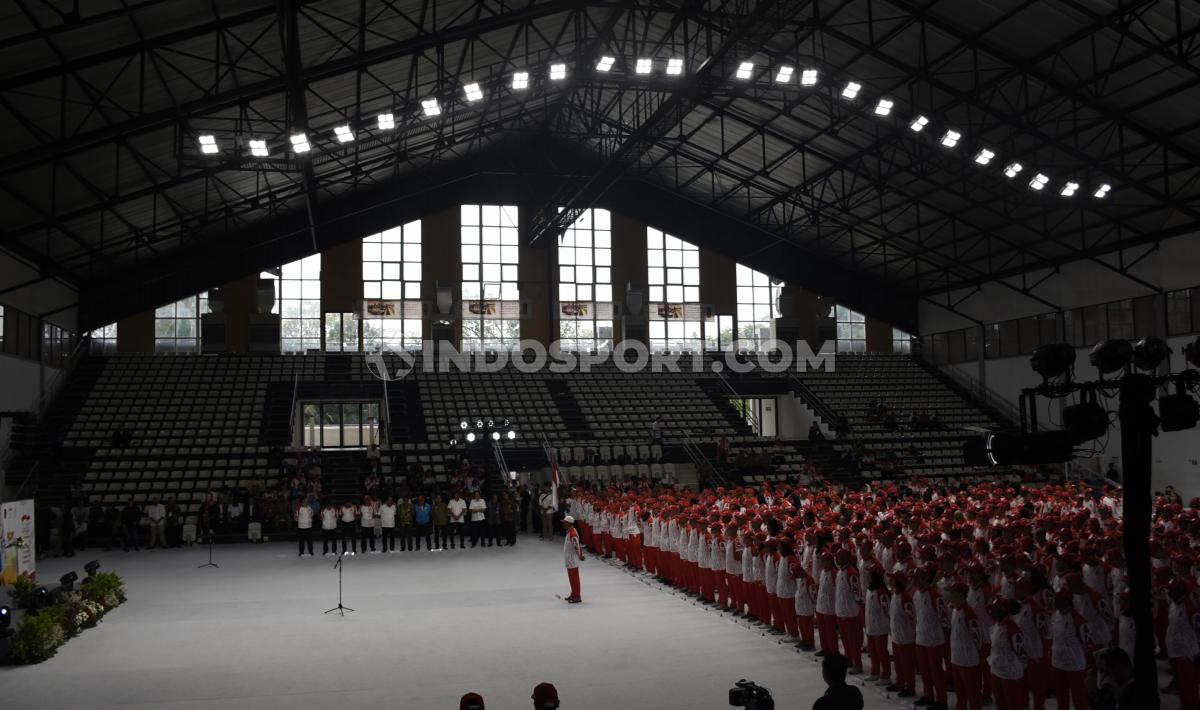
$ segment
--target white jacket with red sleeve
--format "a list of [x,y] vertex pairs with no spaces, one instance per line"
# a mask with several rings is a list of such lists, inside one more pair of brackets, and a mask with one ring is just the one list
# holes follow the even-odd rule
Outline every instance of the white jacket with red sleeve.
[[951,615],[950,644],[950,653],[951,663],[957,666],[972,668],[979,666],[981,658],[981,650],[984,644],[982,629],[972,608],[966,604],[953,608]]
[[887,588],[881,587],[877,589],[868,591],[864,602],[865,606],[865,633],[869,636],[884,636],[889,633],[890,621],[890,608],[891,598]]
[[899,594],[893,594],[890,599],[889,606],[889,636],[893,645],[911,645],[915,643],[915,612],[911,595],[906,592]]
[[1019,625],[1010,617],[1001,623],[994,623],[990,634],[990,651],[987,659],[990,671],[997,677],[1006,680],[1019,680],[1024,678],[1028,657],[1026,646],[1026,637]]

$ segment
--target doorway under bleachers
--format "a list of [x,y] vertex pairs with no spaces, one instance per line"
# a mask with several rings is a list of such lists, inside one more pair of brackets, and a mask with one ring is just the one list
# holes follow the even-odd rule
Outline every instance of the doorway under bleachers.
[[379,442],[381,402],[368,401],[310,401],[301,403],[301,413],[303,445],[324,448],[366,448]]

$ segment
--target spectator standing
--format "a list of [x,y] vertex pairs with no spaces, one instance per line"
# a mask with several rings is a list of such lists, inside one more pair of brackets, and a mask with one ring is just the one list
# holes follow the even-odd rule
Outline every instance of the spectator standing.
[[351,501],[346,501],[340,507],[340,527],[342,535],[342,554],[347,553],[347,547],[352,555],[357,553],[357,544],[358,532],[357,528],[358,514],[358,506]]
[[398,508],[398,523],[402,550],[409,551],[413,550],[413,539],[415,535],[414,526],[414,520],[415,510],[410,498],[406,496],[401,499]]
[[[396,534],[398,506],[394,500],[389,497],[378,508],[381,528],[381,548],[384,553],[394,552],[396,547]],[[403,549],[404,537],[401,541],[401,549]]]
[[173,498],[169,498],[165,507],[165,533],[167,545],[170,547],[177,548],[182,546],[183,511]]
[[443,495],[438,495],[432,507],[433,530],[435,545],[440,549],[452,549],[454,544],[451,533],[449,508]]
[[338,507],[333,505],[322,505],[320,516],[321,520],[323,555],[329,555],[331,551],[335,554],[337,553],[338,521],[340,511]]
[[486,538],[487,546],[501,545],[503,540],[501,536],[502,508],[498,494],[493,493],[487,503],[486,514],[487,533]]
[[[463,548],[466,548],[466,536],[467,520],[466,516],[467,508],[467,502],[462,498],[460,493],[456,492],[448,504],[450,535],[458,537],[458,545]],[[453,540],[451,546],[453,549]]]
[[376,552],[375,537],[375,517],[377,513],[377,505],[369,495],[363,497],[363,501],[359,509],[359,517],[361,541],[361,546],[365,554],[369,543],[371,553]]
[[121,512],[121,522],[123,530],[123,547],[124,551],[128,552],[131,545],[136,551],[140,551],[138,536],[138,529],[143,515],[141,510],[131,499]]
[[482,499],[479,491],[475,490],[472,494],[472,498],[468,507],[470,515],[470,524],[471,546],[473,549],[478,544],[484,544],[487,532],[487,515],[488,505],[486,501]]
[[166,548],[165,529],[166,508],[156,497],[147,509],[146,514],[150,530],[148,549],[154,549],[157,545],[162,548]]
[[311,497],[300,502],[295,509],[293,516],[297,526],[299,549],[298,556],[304,555],[306,548],[309,555],[313,556],[312,529],[314,514]]
[[432,507],[426,500],[424,495],[419,495],[413,507],[414,511],[415,535],[415,551],[421,551],[421,539],[424,538],[427,549],[433,550],[433,542],[431,537],[432,517]]
[[199,517],[199,525],[202,542],[211,542],[215,540],[215,528],[219,519],[219,504],[210,491],[201,506]]
[[540,524],[540,538],[545,539],[552,537],[553,533],[553,516],[556,511],[550,484],[546,484],[539,498]]
[[520,517],[519,526],[520,532],[526,532],[528,529],[528,518],[533,496],[528,485],[522,485],[520,492]]

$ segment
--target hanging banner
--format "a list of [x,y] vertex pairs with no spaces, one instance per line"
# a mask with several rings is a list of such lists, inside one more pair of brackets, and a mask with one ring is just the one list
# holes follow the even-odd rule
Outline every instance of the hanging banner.
[[7,585],[13,583],[19,575],[25,574],[31,576],[35,574],[35,563],[34,500],[29,499],[0,503],[0,583]]
[[467,318],[489,318],[520,319],[520,301],[480,300],[462,301],[462,317]]
[[614,309],[612,302],[566,301],[561,301],[559,307],[561,320],[589,320],[594,318],[598,320],[608,320],[613,318]]
[[422,310],[420,301],[400,300],[364,299],[363,304],[363,318],[397,318],[418,319],[422,318]]
[[659,319],[678,319],[684,317],[684,304],[678,303],[661,303],[657,305],[656,311]]
[[649,315],[651,320],[667,320],[680,319],[690,321],[713,321],[715,317],[712,311],[701,304],[667,303],[650,304],[654,306]]

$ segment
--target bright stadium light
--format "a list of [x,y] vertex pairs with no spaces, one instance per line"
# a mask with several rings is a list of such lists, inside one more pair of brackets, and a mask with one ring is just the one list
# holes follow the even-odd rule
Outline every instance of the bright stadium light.
[[818,71],[815,69],[804,69],[801,75],[801,85],[806,86],[812,86],[816,84],[818,79]]
[[974,158],[974,162],[980,165],[987,165],[995,156],[994,152],[984,147]]
[[683,73],[683,58],[669,58],[667,66],[666,73],[673,76],[680,75]]
[[566,78],[566,65],[563,63],[558,63],[550,65],[549,78],[555,82]]
[[862,87],[858,82],[850,81],[844,88],[841,95],[844,99],[851,100],[857,96]]
[[776,83],[789,83],[794,72],[794,68],[790,66],[785,65],[780,67],[775,78]]
[[910,123],[909,128],[914,132],[920,132],[929,123],[929,119],[923,115],[919,115]]
[[1004,175],[1009,178],[1015,178],[1023,169],[1023,165],[1018,162],[1014,162],[1005,167]]
[[736,79],[745,80],[751,78],[754,67],[754,63],[746,61],[740,64],[735,74]]
[[424,99],[421,103],[426,117],[433,117],[438,115],[442,112],[440,106],[436,98]]
[[509,429],[507,432],[507,438],[510,440],[515,440],[516,436],[516,434],[515,430]]
[[381,130],[393,130],[395,126],[394,114],[389,113],[378,114],[377,121],[378,119],[378,128]]
[[468,443],[473,443],[476,439],[476,434],[473,432],[468,432],[465,437]]
[[649,74],[652,70],[652,60],[649,58],[639,58],[636,63],[635,72],[638,74]]
[[299,133],[290,136],[290,141],[293,147],[294,152],[298,154],[308,153],[311,149],[311,145],[305,133]]
[[1105,183],[1100,186],[1093,194],[1093,198],[1101,199],[1105,198],[1111,189],[1111,185]]
[[495,441],[499,441],[501,437],[501,435],[499,431],[493,431],[491,434],[492,439]]
[[270,154],[265,140],[253,139],[249,141],[250,152],[253,157],[266,157]]
[[528,72],[523,71],[519,72],[515,72],[512,76],[512,81],[511,88],[514,90],[524,90],[528,88],[529,80]]
[[596,70],[602,72],[609,72],[615,64],[615,58],[610,56],[603,56],[597,63]]
[[213,135],[209,134],[203,134],[198,137],[198,142],[202,153],[207,154],[214,154],[219,152],[219,148]]
[[475,102],[481,100],[483,97],[483,93],[479,84],[477,83],[471,83],[464,86],[464,90],[465,96],[468,102]]
[[1049,180],[1048,176],[1038,173],[1034,177],[1029,184],[1029,188],[1036,191],[1040,191],[1048,184]]
[[874,114],[881,116],[885,116],[889,115],[894,105],[893,99],[885,98],[881,98],[874,109]]
[[1079,183],[1072,181],[1068,181],[1062,188],[1060,191],[1060,195],[1064,197],[1070,197],[1075,194],[1079,187]]
[[354,135],[349,125],[336,126],[334,130],[337,140],[341,143],[346,143],[354,140]]
[[961,133],[950,129],[946,133],[940,141],[943,146],[949,148],[955,147],[961,137]]

